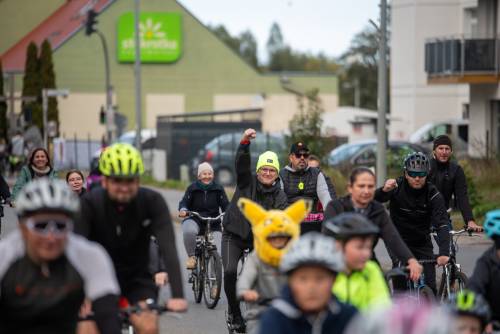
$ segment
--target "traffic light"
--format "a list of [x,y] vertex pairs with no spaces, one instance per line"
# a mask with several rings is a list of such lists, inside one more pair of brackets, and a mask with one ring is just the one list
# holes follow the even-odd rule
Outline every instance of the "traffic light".
[[100,124],[104,125],[105,123],[106,125],[106,113],[104,107],[105,106],[101,106],[100,112],[99,115],[99,120]]
[[96,18],[98,14],[93,10],[89,10],[87,13],[86,28],[85,33],[88,37],[89,36],[93,33],[96,32],[96,28],[94,27],[97,23],[98,22],[96,19]]

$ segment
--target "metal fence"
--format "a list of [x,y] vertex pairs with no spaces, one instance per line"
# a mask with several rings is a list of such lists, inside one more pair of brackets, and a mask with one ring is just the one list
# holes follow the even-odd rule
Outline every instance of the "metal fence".
[[91,140],[90,138],[84,139],[80,139],[75,135],[72,139],[64,138],[54,138],[53,143],[53,163],[56,170],[72,169],[75,168],[81,170],[90,170],[90,163],[93,157],[98,156],[101,148],[101,142],[96,140]]

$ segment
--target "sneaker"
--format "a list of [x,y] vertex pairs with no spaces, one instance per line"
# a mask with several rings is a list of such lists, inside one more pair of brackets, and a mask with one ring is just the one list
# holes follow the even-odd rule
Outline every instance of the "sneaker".
[[195,256],[190,256],[192,257],[189,257],[186,263],[186,268],[190,270],[192,270],[196,268],[197,260]]
[[231,322],[231,326],[233,330],[237,333],[245,333],[246,331],[246,327],[245,322],[241,315],[236,315],[232,317]]

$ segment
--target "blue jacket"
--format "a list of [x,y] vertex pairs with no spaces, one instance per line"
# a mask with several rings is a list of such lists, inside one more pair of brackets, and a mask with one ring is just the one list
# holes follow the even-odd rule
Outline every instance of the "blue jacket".
[[261,316],[261,320],[259,326],[259,334],[328,334],[342,334],[351,320],[357,312],[354,307],[337,301],[333,295],[327,309],[315,319],[312,319],[300,311],[294,301],[288,286],[283,289],[281,297],[273,301],[270,308]]

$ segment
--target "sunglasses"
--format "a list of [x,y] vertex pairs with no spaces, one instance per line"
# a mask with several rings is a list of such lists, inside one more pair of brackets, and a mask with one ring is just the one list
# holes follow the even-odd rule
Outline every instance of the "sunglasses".
[[427,176],[427,172],[421,172],[407,171],[408,176],[412,178],[414,178],[418,177],[422,178]]
[[308,153],[294,153],[295,157],[298,159],[302,158],[306,159],[311,155]]
[[46,236],[50,233],[59,236],[65,234],[71,230],[73,225],[71,221],[55,220],[47,220],[35,221],[30,219],[26,223],[27,228],[32,231],[40,235]]

